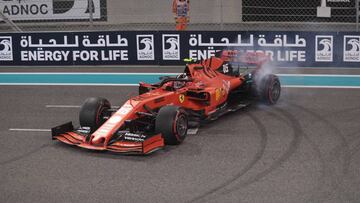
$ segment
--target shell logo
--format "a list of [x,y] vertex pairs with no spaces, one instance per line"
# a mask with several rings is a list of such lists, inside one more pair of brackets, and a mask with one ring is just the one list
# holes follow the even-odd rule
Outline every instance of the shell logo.
[[220,89],[216,89],[215,92],[215,98],[217,102],[220,98],[221,96],[221,90]]

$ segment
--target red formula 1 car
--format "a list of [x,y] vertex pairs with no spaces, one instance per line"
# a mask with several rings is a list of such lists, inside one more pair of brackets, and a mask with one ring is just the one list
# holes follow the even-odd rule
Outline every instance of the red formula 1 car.
[[[52,128],[52,138],[71,145],[93,150],[105,150],[123,153],[129,153],[148,154],[162,148],[166,145],[178,145],[186,138],[188,127],[197,126],[202,121],[213,120],[226,113],[240,109],[247,106],[254,100],[261,100],[269,104],[275,104],[280,96],[281,87],[278,77],[272,74],[267,74],[263,69],[263,64],[269,60],[267,56],[260,54],[245,54],[241,56],[235,51],[224,51],[221,57],[214,57],[202,61],[187,64],[183,73],[175,77],[163,77],[159,83],[155,84],[140,83],[139,90],[139,95],[131,98],[120,108],[114,109],[105,98],[88,98],[81,107],[79,118],[81,127],[74,129],[71,122]],[[253,64],[257,67],[251,71],[246,71],[242,73],[232,65],[235,59],[244,64]]]

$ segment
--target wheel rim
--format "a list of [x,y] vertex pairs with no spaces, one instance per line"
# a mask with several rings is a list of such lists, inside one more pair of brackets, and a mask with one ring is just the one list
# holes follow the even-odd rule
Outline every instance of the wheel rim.
[[180,115],[177,120],[176,127],[177,134],[181,137],[184,137],[186,134],[188,126],[187,120],[185,116],[186,115]]
[[280,95],[280,90],[281,92],[280,87],[280,85],[278,81],[275,81],[273,85],[272,86],[271,93],[271,97],[273,101],[277,101]]

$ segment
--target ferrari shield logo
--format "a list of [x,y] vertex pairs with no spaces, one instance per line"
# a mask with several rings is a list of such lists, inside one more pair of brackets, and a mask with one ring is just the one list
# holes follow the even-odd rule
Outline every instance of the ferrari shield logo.
[[181,94],[180,93],[179,98],[180,103],[183,103],[185,99],[185,95]]

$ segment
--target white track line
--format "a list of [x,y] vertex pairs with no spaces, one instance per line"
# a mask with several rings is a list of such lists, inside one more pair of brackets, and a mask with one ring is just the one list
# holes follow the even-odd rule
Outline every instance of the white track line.
[[[137,84],[64,84],[58,83],[60,84],[41,83],[0,83],[0,87],[1,85],[8,86],[104,86],[102,87],[109,86],[120,86],[125,87],[136,86],[140,86]],[[291,88],[323,88],[332,89],[330,88],[337,89],[359,89],[360,87],[360,86],[317,86],[297,85],[282,85],[282,87]]]
[[82,106],[76,105],[47,105],[44,107],[49,108],[79,108]]
[[[49,129],[34,129],[18,128],[10,128],[9,131],[27,132],[51,132],[51,130]],[[198,131],[198,128],[191,128],[193,129],[188,129],[188,134],[191,135],[196,135]]]
[[176,75],[181,73],[142,73],[138,72],[136,73],[126,72],[120,73],[114,72],[2,72],[0,75]]
[[339,74],[277,74],[275,75],[281,76],[285,76],[296,77],[300,76],[301,77],[357,77],[355,78],[360,77],[360,75],[349,75],[343,74],[345,75]]
[[[79,105],[45,105],[46,108],[81,108],[81,106]],[[120,106],[112,106],[112,108],[116,108],[114,109],[120,108]]]
[[312,88],[333,89],[360,89],[360,86],[314,86],[298,85],[281,85],[282,88]]
[[196,135],[199,129],[200,128],[190,128],[189,130],[188,128],[187,134],[190,135]]
[[[138,73],[130,72],[117,73],[115,72],[100,72],[102,73],[94,72],[2,72],[0,75],[177,75],[181,73],[160,73],[162,72],[154,73],[142,73],[136,72]],[[277,74],[275,75],[282,76],[308,76],[313,77],[311,76],[328,77],[360,77],[360,75],[339,74]]]
[[127,87],[128,86],[139,86],[139,84],[116,84],[94,83],[0,83],[0,85],[7,86],[123,86]]
[[10,128],[9,131],[14,131],[29,132],[51,132],[51,130],[49,129],[34,129],[18,128]]

